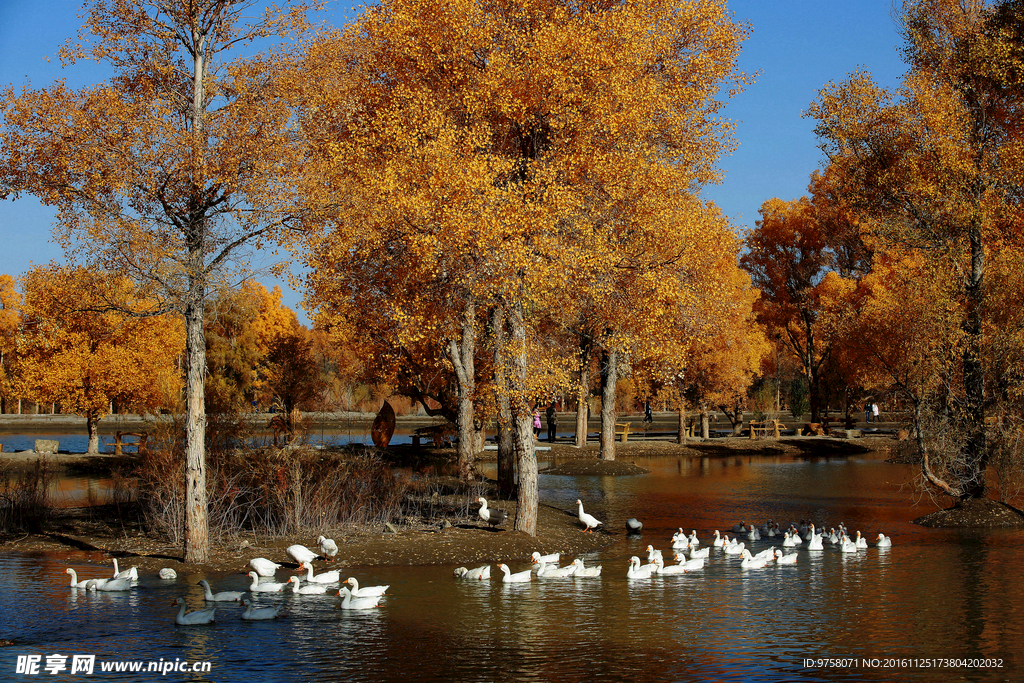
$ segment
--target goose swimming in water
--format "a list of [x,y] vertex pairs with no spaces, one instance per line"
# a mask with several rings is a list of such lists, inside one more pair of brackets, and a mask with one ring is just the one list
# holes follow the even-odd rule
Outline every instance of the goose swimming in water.
[[196,625],[213,623],[215,619],[216,606],[205,609],[186,613],[186,604],[184,599],[179,597],[174,601],[171,604],[180,608],[175,618],[175,623],[181,625]]

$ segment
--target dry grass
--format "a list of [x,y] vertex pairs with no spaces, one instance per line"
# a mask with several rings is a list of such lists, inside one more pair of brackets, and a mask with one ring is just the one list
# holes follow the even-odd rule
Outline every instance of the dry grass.
[[6,534],[18,532],[37,533],[42,530],[44,524],[51,514],[48,492],[48,488],[54,476],[53,469],[45,458],[38,458],[32,467],[24,470],[16,471],[8,467],[0,473],[0,533]]

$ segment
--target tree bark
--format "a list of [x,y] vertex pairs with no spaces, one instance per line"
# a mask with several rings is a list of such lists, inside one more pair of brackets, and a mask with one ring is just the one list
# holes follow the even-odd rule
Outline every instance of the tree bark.
[[206,415],[205,410],[205,375],[206,371],[205,340],[203,327],[204,305],[204,288],[200,282],[193,282],[193,291],[185,310],[186,342],[186,415],[185,432],[186,494],[184,563],[189,564],[202,564],[208,562],[209,556],[205,454]]
[[615,460],[616,455],[615,444],[615,431],[616,409],[615,403],[617,379],[617,350],[603,350],[601,365],[602,404],[601,413],[601,429],[600,458],[606,460]]
[[575,447],[582,448],[586,445],[588,428],[590,384],[590,365],[592,346],[591,335],[585,334],[581,337],[580,350],[580,372],[576,420]]
[[91,410],[86,413],[86,417],[88,436],[88,442],[87,453],[92,454],[99,454],[99,446],[98,423],[100,419],[94,411]]
[[515,493],[515,449],[512,430],[513,417],[509,395],[506,349],[507,340],[506,329],[506,321],[503,309],[498,305],[491,310],[490,325],[494,351],[494,376],[495,398],[497,409],[496,421],[497,463],[497,484],[499,498],[510,499]]
[[678,410],[678,432],[677,443],[684,444],[687,442],[686,429],[686,414],[684,402],[680,398]]
[[701,422],[701,438],[706,440],[710,438],[710,415],[706,406],[702,406],[700,414]]
[[512,406],[513,420],[513,437],[518,473],[517,506],[514,523],[514,530],[523,532],[531,536],[536,536],[537,516],[539,501],[537,467],[532,426],[532,415],[525,395],[527,376],[526,333],[522,302],[517,302],[508,310],[512,344],[509,394]]
[[473,396],[475,389],[475,367],[474,363],[476,331],[475,324],[475,304],[468,302],[463,312],[461,322],[461,340],[449,339],[448,354],[455,371],[457,390],[457,424],[458,432],[457,465],[459,478],[464,481],[469,481],[475,473],[475,463],[477,432],[475,428]]
[[966,438],[964,446],[962,471],[957,472],[961,481],[960,488],[961,499],[984,498],[986,493],[986,472],[988,457],[985,429],[985,404],[984,371],[980,355],[982,346],[984,293],[983,289],[984,253],[980,229],[973,225],[969,232],[971,260],[971,269],[966,289],[967,315],[964,324],[966,336],[966,344],[963,354],[963,367],[966,403],[964,413]]

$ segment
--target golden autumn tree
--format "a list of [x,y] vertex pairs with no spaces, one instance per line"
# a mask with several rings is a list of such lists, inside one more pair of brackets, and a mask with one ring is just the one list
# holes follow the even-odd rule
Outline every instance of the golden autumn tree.
[[0,413],[7,412],[7,403],[12,393],[14,384],[10,368],[14,359],[20,320],[21,295],[18,291],[13,277],[3,273],[0,277]]
[[23,278],[24,306],[18,349],[17,372],[26,395],[36,401],[57,403],[63,412],[85,416],[89,438],[88,453],[99,452],[98,423],[109,411],[112,403],[129,410],[148,412],[160,407],[181,388],[177,361],[183,349],[184,338],[180,321],[165,315],[133,316],[119,310],[149,311],[151,306],[129,279],[82,268],[35,267]]
[[822,146],[843,182],[837,189],[849,203],[870,220],[881,240],[920,250],[957,291],[954,299],[961,310],[963,339],[955,374],[962,377],[961,390],[948,397],[948,410],[964,438],[943,479],[924,473],[930,483],[961,501],[985,497],[988,452],[984,424],[986,409],[984,363],[986,300],[985,278],[987,253],[1020,248],[1014,217],[1020,196],[1022,96],[1024,92],[1024,9],[1016,2],[991,3],[983,0],[907,0],[902,6],[903,52],[909,68],[900,87],[891,92],[877,86],[865,71],[854,72],[847,81],[826,86],[811,107]]
[[821,318],[824,310],[821,299],[821,288],[826,277],[834,268],[834,258],[824,226],[817,218],[814,205],[807,196],[797,200],[787,202],[776,198],[765,202],[760,209],[761,218],[746,239],[747,251],[740,261],[761,293],[755,305],[758,319],[799,362],[810,392],[811,422],[820,422],[821,396],[819,381],[822,367],[829,357],[831,340],[826,335],[827,328]]
[[79,42],[67,45],[60,53],[68,67],[80,60],[94,60],[108,67],[112,75],[107,81],[76,91],[59,82],[42,89],[4,89],[0,106],[5,121],[0,136],[0,185],[15,193],[31,193],[58,210],[56,234],[68,254],[99,269],[126,274],[151,291],[154,311],[173,311],[184,318],[186,331],[186,563],[203,562],[208,558],[204,403],[205,347],[203,325],[206,295],[227,269],[244,265],[244,247],[258,245],[290,220],[273,208],[281,196],[280,174],[290,165],[295,148],[289,110],[275,82],[291,64],[288,48],[252,54],[254,44],[303,33],[311,3],[296,1],[249,19],[258,3],[248,0],[121,0],[87,3]]
[[[350,30],[314,46],[307,63],[310,89],[303,104],[303,129],[316,143],[307,168],[315,171],[307,191],[317,204],[332,190],[339,210],[310,244],[311,294],[320,305],[329,303],[319,295],[352,259],[402,287],[388,290],[388,306],[376,310],[443,351],[457,377],[460,402],[471,402],[475,340],[480,311],[495,312],[508,324],[503,392],[510,398],[519,483],[516,529],[534,534],[536,519],[536,472],[528,402],[531,371],[528,338],[542,308],[581,295],[565,284],[582,283],[598,296],[614,282],[610,269],[648,266],[634,247],[635,232],[665,230],[665,223],[649,219],[695,188],[718,179],[716,159],[731,146],[730,125],[719,117],[721,86],[741,87],[745,79],[734,63],[746,29],[732,23],[721,1],[569,2],[562,0],[460,1],[442,5],[395,0],[370,8]],[[377,280],[352,283],[359,287],[379,287]]]

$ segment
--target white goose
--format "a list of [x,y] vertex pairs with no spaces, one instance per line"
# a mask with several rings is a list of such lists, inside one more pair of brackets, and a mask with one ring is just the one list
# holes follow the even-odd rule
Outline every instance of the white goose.
[[174,580],[177,578],[177,574],[174,569],[165,567],[160,569],[158,573],[158,577],[163,580]]
[[678,564],[684,567],[686,572],[698,571],[704,568],[705,564],[705,559],[703,556],[689,559],[684,561],[683,555],[676,554],[674,558]]
[[858,549],[865,549],[869,547],[868,543],[866,538],[862,536],[861,532],[858,530],[856,534],[855,544]]
[[318,555],[303,545],[295,544],[286,548],[286,554],[299,564],[310,563],[317,559]]
[[306,571],[305,579],[308,583],[325,584],[340,583],[340,571],[336,570],[325,572],[314,576],[312,564],[306,563],[302,563],[299,567],[299,572]]
[[553,553],[542,556],[539,552],[532,552],[531,559],[534,564],[544,563],[557,565],[560,560],[560,553]]
[[849,537],[844,534],[841,538],[838,544],[840,552],[847,553],[852,552],[856,552],[858,549],[855,543],[849,539]]
[[485,498],[479,497],[477,500],[481,506],[478,511],[478,514],[482,520],[488,523],[493,528],[503,523],[507,518],[507,512],[503,510],[495,508],[489,508]]
[[691,560],[696,559],[708,559],[710,556],[711,547],[707,547],[699,549],[694,545],[689,545],[689,556]]
[[684,548],[690,545],[691,541],[687,536],[681,527],[672,537],[672,548],[675,549]]
[[107,592],[118,592],[131,590],[132,586],[132,580],[125,578],[114,579],[98,580],[94,579],[87,582],[87,590]]
[[454,572],[454,577],[459,578],[478,580],[486,580],[491,578],[491,569],[490,565],[484,565],[471,570],[464,567],[459,567]]
[[317,540],[321,553],[327,561],[333,561],[338,552],[338,544],[333,540],[321,535]]
[[237,602],[245,595],[245,591],[225,591],[214,594],[211,589],[210,585],[205,579],[198,581],[198,585],[203,586],[206,602]]
[[252,583],[249,589],[250,592],[280,592],[289,584],[286,582],[282,583],[276,582],[260,582],[258,574],[254,571],[250,571],[247,575],[252,579]]
[[113,563],[114,573],[112,578],[119,579],[127,579],[133,581],[138,581],[138,574],[137,569],[134,565],[129,570],[119,571],[118,560],[113,557]]
[[[70,587],[86,589],[91,580],[87,579],[79,581],[78,579],[76,570],[72,568],[67,568],[66,573],[70,575]],[[104,583],[107,579],[103,579]]]
[[763,558],[756,558],[752,556],[748,550],[744,549],[741,554],[741,567],[744,569],[760,569],[766,567],[767,561]]
[[577,568],[575,564],[570,564],[564,567],[559,567],[557,564],[549,566],[547,562],[541,561],[537,571],[537,578],[567,578],[572,576]]
[[741,542],[737,543],[734,541],[728,545],[723,547],[724,553],[732,555],[740,555],[745,549],[745,543]]
[[327,585],[321,584],[311,584],[301,585],[301,579],[297,576],[293,576],[289,578],[288,583],[292,585],[292,593],[299,595],[324,595],[328,590]]
[[812,551],[819,551],[823,550],[823,533],[815,533],[812,526],[812,533],[808,543],[807,550]]
[[497,565],[499,569],[501,569],[504,575],[502,579],[502,583],[523,583],[533,581],[532,568],[516,573],[511,573],[509,568],[501,562]]
[[689,544],[697,548],[700,544],[699,538],[697,536],[696,530],[692,530],[688,538]]
[[277,618],[281,610],[281,606],[255,607],[251,601],[247,599],[242,599],[242,605],[246,608],[240,617],[244,620],[268,620]]
[[353,596],[351,592],[347,586],[342,586],[337,595],[343,599],[339,607],[348,610],[363,610],[376,608],[381,600],[381,596],[358,597]]
[[191,625],[208,624],[215,621],[215,615],[216,607],[209,608],[186,613],[186,604],[184,599],[179,597],[172,602],[172,604],[180,607],[179,611],[175,617],[175,623],[181,625]]
[[260,577],[271,577],[275,575],[277,569],[281,567],[282,565],[261,557],[250,559],[249,565]]
[[344,582],[351,586],[352,597],[364,597],[383,596],[386,592],[390,585],[386,585],[368,586],[360,588],[358,581],[354,577],[350,577]]
[[649,564],[641,566],[639,557],[633,556],[630,560],[629,568],[627,571],[627,578],[632,579],[650,579],[656,566]]
[[[780,549],[776,548],[775,551],[775,562],[779,565],[792,565],[797,563],[798,553],[784,554]],[[820,535],[818,535],[819,540],[820,542]],[[808,549],[814,549],[809,547]]]
[[[681,563],[678,563],[674,565],[665,565],[663,558],[660,556],[656,558],[655,564],[656,566],[654,574],[673,575],[682,574],[686,572],[685,566]],[[680,555],[676,554],[675,557],[677,561],[680,559]]]
[[887,548],[892,546],[891,539],[880,532],[879,531],[876,543],[876,548]]
[[578,506],[578,518],[585,526],[584,533],[588,532],[592,533],[592,530],[598,526],[603,525],[603,523],[590,514],[584,512],[582,501],[579,498],[576,502]]
[[725,540],[720,534],[719,530],[715,530],[714,537],[710,543],[711,547],[723,547],[725,544]]
[[584,561],[580,558],[573,559],[573,564],[577,566],[576,570],[573,575],[574,577],[583,578],[590,578],[599,577],[601,574],[602,566],[584,567]]

